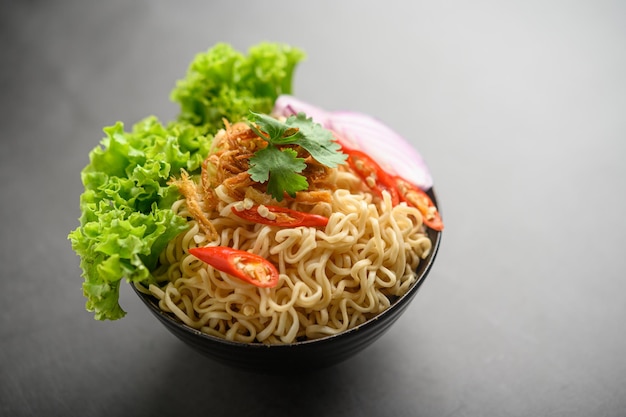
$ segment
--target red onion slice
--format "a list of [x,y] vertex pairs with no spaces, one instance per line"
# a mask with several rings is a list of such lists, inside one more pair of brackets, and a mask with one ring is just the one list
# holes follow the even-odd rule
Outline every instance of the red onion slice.
[[429,170],[423,158],[409,142],[393,130],[375,118],[362,113],[347,111],[329,112],[288,95],[282,95],[275,101],[274,114],[287,117],[302,112],[324,127],[335,132],[350,146],[365,152],[375,160],[390,174],[400,176],[425,190],[430,189],[434,183]]

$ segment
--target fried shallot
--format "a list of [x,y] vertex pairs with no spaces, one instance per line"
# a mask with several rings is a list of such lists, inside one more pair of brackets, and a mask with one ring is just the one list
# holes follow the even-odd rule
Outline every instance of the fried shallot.
[[169,184],[174,184],[185,198],[186,204],[190,215],[197,221],[200,228],[205,234],[209,240],[216,240],[218,237],[218,233],[213,225],[203,212],[198,201],[198,195],[196,185],[189,177],[188,173],[184,170],[181,170],[181,178],[179,179],[172,178]]

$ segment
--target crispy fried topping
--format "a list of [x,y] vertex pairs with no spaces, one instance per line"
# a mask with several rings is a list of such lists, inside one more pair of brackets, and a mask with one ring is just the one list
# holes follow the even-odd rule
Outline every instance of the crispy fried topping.
[[206,235],[209,240],[215,240],[218,236],[216,229],[210,221],[204,214],[198,201],[198,195],[196,185],[189,177],[188,173],[184,170],[181,170],[181,178],[177,179],[173,178],[169,183],[176,185],[180,193],[185,197],[187,208],[191,216],[198,222],[199,226]]
[[[256,151],[267,147],[267,142],[259,137],[247,124],[240,122],[231,125],[228,121],[224,120],[225,129],[221,131],[215,136],[214,143],[215,150],[204,162],[202,169],[203,190],[206,195],[205,200],[210,208],[215,208],[217,203],[213,189],[223,183],[228,193],[237,201],[249,196],[251,188],[266,195],[267,184],[260,184],[251,180],[248,171],[250,167],[250,159]],[[326,190],[335,188],[333,184],[328,181],[328,168],[315,160],[303,148],[295,147],[299,157],[304,158],[307,166],[303,173],[309,182],[309,191],[300,192],[296,194],[296,201],[312,204],[330,201],[330,193]],[[267,204],[273,200],[270,196],[263,198],[255,195],[253,200]],[[319,189],[327,191],[314,191]]]
[[[225,128],[217,133],[214,138],[210,155],[202,163],[200,190],[198,189],[185,171],[181,172],[181,178],[172,180],[185,198],[190,213],[198,222],[207,235],[217,236],[215,229],[204,213],[210,213],[216,209],[220,201],[215,191],[218,186],[222,185],[227,194],[235,200],[251,199],[257,204],[278,204],[266,191],[267,185],[254,182],[248,173],[250,159],[256,151],[267,147],[267,142],[257,136],[253,130],[245,123],[241,122],[231,124],[228,120],[224,120]],[[303,149],[298,146],[293,146],[300,157],[304,158],[307,166],[302,174],[306,176],[309,183],[309,190],[296,193],[295,202],[306,204],[313,204],[331,201],[331,190],[337,188],[328,177],[329,169],[315,160]],[[204,201],[204,208],[203,212],[198,200]],[[286,201],[295,201],[286,195]]]

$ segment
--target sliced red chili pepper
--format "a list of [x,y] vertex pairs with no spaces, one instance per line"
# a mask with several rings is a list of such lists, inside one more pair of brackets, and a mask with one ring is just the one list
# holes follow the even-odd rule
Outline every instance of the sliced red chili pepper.
[[370,189],[375,192],[378,196],[382,197],[382,192],[386,190],[391,195],[393,207],[399,203],[399,196],[394,182],[387,172],[382,169],[369,155],[361,151],[353,149],[342,149],[348,156],[347,162],[350,166],[362,179]]
[[273,264],[261,256],[248,252],[224,246],[217,246],[213,247],[190,248],[189,252],[202,261],[221,271],[261,288],[270,288],[277,285],[279,277],[278,271]]
[[443,230],[444,226],[440,215],[436,207],[430,197],[421,188],[398,176],[395,176],[394,180],[401,200],[417,208],[422,214],[424,224],[428,227],[434,230],[439,231]]
[[239,217],[246,220],[262,224],[272,225],[282,227],[296,227],[300,226],[311,227],[325,227],[329,219],[323,216],[309,213],[306,213],[278,206],[253,205],[251,208],[239,210],[233,205],[232,212]]

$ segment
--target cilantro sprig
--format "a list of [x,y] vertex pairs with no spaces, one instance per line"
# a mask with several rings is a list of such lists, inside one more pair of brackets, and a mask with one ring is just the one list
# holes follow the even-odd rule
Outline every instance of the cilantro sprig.
[[282,122],[270,116],[250,111],[250,127],[257,135],[268,143],[267,147],[257,151],[250,159],[250,166],[248,171],[252,180],[261,183],[267,182],[267,192],[278,201],[282,201],[285,193],[294,198],[296,192],[308,189],[309,184],[305,176],[300,174],[306,167],[305,159],[297,157],[297,151],[286,145],[297,145],[309,152],[316,161],[331,168],[335,168],[339,165],[345,163],[347,156],[342,152],[339,144],[334,141],[332,133],[315,123],[302,112],[291,116]]

